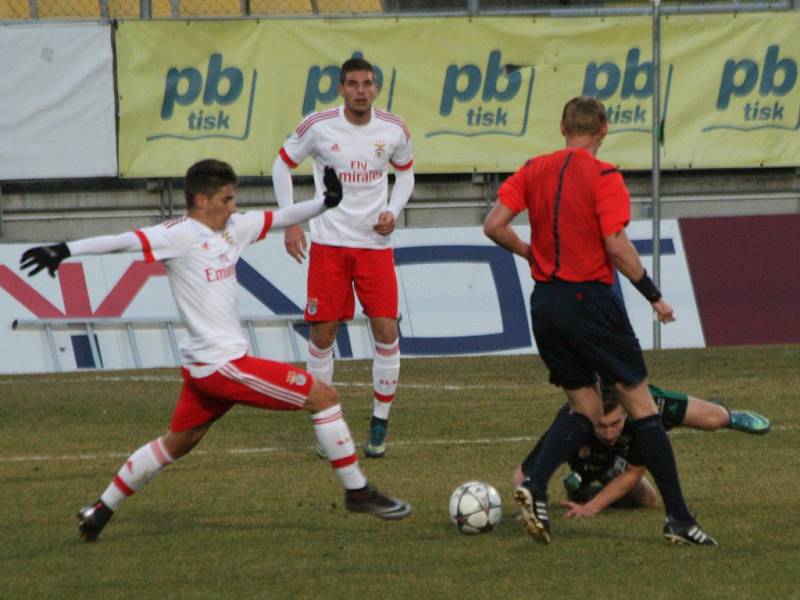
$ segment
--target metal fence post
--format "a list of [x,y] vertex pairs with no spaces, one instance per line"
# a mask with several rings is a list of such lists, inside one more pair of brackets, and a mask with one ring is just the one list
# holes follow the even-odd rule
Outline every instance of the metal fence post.
[[152,19],[152,11],[151,0],[140,0],[140,17],[143,19]]
[[[652,243],[653,279],[656,285],[660,287],[660,239],[661,200],[660,195],[660,154],[662,130],[660,100],[660,66],[661,59],[660,0],[652,0],[653,4],[652,17],[652,53],[653,75],[652,126],[652,205],[653,209],[652,222]],[[657,350],[661,348],[661,334],[660,321],[654,317],[653,326],[653,348]]]

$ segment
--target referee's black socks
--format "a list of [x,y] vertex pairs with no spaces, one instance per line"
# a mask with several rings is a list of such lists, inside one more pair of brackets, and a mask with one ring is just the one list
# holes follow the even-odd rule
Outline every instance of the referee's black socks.
[[694,518],[689,511],[682,494],[674,455],[670,441],[663,426],[659,415],[655,414],[632,422],[638,446],[646,467],[652,474],[664,502],[666,514],[684,522],[693,522]]
[[562,419],[558,419],[553,425],[544,439],[541,449],[530,473],[526,473],[529,477],[531,490],[539,497],[543,498],[547,496],[548,483],[556,469],[580,448],[593,432],[593,424],[586,416],[578,413],[572,413]]

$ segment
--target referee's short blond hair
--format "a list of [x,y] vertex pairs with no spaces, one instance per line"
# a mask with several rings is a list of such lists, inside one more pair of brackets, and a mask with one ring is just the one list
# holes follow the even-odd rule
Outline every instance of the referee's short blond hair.
[[595,98],[586,96],[578,96],[567,102],[563,109],[562,120],[565,134],[569,136],[574,135],[597,135],[608,122],[606,111],[602,103]]

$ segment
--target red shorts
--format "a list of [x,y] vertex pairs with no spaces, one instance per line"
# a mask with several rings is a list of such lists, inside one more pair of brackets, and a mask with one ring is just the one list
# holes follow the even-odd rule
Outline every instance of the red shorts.
[[308,274],[307,300],[305,320],[319,322],[349,320],[354,316],[354,289],[367,317],[398,318],[398,289],[392,249],[369,249],[329,246],[312,243],[310,250],[310,262]]
[[254,357],[245,355],[224,365],[210,376],[202,378],[192,378],[188,370],[182,367],[183,384],[170,428],[174,432],[182,432],[214,421],[222,416],[235,404],[246,404],[269,410],[298,410],[304,407],[314,380],[312,375],[305,371],[284,363]]

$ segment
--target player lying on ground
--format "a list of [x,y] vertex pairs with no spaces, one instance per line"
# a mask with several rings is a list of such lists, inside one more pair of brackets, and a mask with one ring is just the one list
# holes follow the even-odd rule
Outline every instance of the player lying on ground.
[[[586,442],[568,461],[572,472],[564,480],[568,499],[560,503],[567,510],[566,517],[591,517],[610,506],[623,508],[634,507],[657,508],[658,496],[656,490],[644,476],[645,470],[625,411],[614,389],[603,387],[603,415]],[[650,390],[657,404],[662,423],[667,431],[675,427],[687,427],[707,431],[713,431],[726,428],[753,434],[766,434],[772,428],[769,419],[751,411],[730,411],[722,405],[678,392],[663,389],[650,385]],[[551,426],[513,476],[512,483],[515,489],[525,477],[524,473],[532,465]],[[570,411],[566,404],[557,414],[554,424]]]
[[185,178],[187,216],[119,235],[103,236],[29,249],[21,257],[21,267],[33,275],[46,268],[53,277],[61,261],[70,256],[119,252],[142,252],[146,262],[163,261],[177,308],[188,334],[180,343],[183,384],[168,432],[142,446],[127,459],[98,501],[78,512],[78,529],[83,540],[94,541],[122,502],[154,478],[165,467],[190,452],[217,419],[223,416],[234,404],[245,404],[268,410],[305,410],[310,412],[317,443],[325,449],[345,491],[345,505],[349,511],[369,513],[384,519],[402,519],[411,513],[410,504],[381,494],[369,485],[358,464],[355,448],[335,390],[305,371],[283,363],[250,356],[241,325],[236,294],[236,263],[247,246],[265,238],[268,231],[300,223],[338,204],[342,197],[341,185],[333,168],[324,171],[325,193],[318,198],[276,211],[236,212],[235,194],[237,178],[231,166],[211,158],[190,166]]

